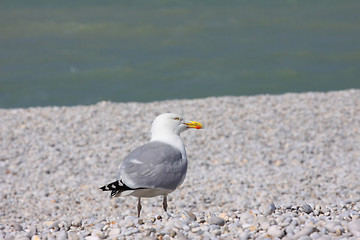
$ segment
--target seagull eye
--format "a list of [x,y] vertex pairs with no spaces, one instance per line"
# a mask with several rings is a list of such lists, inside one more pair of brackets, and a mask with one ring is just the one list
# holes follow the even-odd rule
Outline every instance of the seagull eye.
[[174,120],[179,121],[180,119],[181,118],[175,117]]

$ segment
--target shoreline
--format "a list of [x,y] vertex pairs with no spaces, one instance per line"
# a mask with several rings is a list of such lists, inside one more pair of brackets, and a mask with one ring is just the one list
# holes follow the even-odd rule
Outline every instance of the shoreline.
[[173,99],[157,100],[145,102],[138,101],[134,101],[118,102],[110,100],[103,100],[96,103],[86,104],[64,105],[44,105],[24,107],[14,107],[6,108],[8,107],[2,108],[0,106],[0,110],[15,110],[26,109],[49,108],[61,108],[84,107],[89,107],[100,104],[104,103],[111,104],[152,104],[165,102],[178,101],[190,101],[203,100],[217,98],[237,98],[248,97],[269,96],[273,96],[273,97],[285,95],[292,95],[315,94],[328,94],[340,92],[355,91],[359,91],[360,89],[354,88],[350,88],[348,89],[339,90],[319,91],[297,92],[290,92],[274,94],[268,93],[263,94],[245,95],[233,95],[215,96],[211,96],[196,98],[179,98]]
[[[186,238],[258,238],[266,236],[292,238],[301,231],[309,230],[302,236],[355,237],[360,237],[360,175],[360,90],[351,89],[342,91],[295,93],[272,95],[210,97],[201,99],[155,101],[148,103],[126,103],[100,102],[94,105],[33,107],[29,108],[0,109],[0,131],[1,135],[0,160],[0,237],[49,238],[89,239],[116,237],[138,238],[149,237],[178,238],[182,235]],[[187,177],[181,187],[169,195],[169,212],[174,215],[167,220],[162,212],[160,198],[147,199],[143,201],[143,222],[135,218],[136,198],[109,199],[108,195],[98,190],[101,185],[115,179],[120,162],[134,148],[148,141],[151,123],[156,115],[163,112],[177,112],[190,119],[205,123],[204,131],[188,131],[182,135],[187,151],[189,162]],[[163,219],[154,220],[160,214]]]

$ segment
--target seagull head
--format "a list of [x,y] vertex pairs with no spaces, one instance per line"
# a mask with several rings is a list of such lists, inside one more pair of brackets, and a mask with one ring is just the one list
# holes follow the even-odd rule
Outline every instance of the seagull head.
[[152,137],[157,134],[162,134],[160,135],[169,134],[174,134],[179,135],[186,130],[192,128],[197,129],[201,129],[204,127],[201,123],[193,121],[184,120],[180,115],[173,113],[163,113],[156,117],[154,121],[153,122],[151,130]]

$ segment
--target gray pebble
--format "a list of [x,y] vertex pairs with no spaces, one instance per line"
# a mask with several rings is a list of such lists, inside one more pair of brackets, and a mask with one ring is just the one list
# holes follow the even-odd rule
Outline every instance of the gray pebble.
[[184,223],[181,227],[181,229],[185,231],[185,232],[189,232],[191,230],[190,226],[189,226],[185,224]]
[[64,229],[64,230],[68,231],[70,227],[70,224],[67,222],[62,221],[62,223],[61,221],[58,225],[60,229]]
[[274,238],[282,238],[285,234],[284,230],[279,226],[275,225],[271,226],[270,226],[267,231],[267,234],[273,237]]
[[104,228],[105,224],[103,223],[97,223],[94,225],[94,229],[102,230]]
[[225,225],[225,220],[222,218],[214,216],[210,217],[207,221],[209,224],[210,225],[217,225],[221,226]]
[[71,240],[78,240],[81,238],[74,232],[68,232],[68,239]]
[[346,220],[350,218],[350,212],[348,211],[343,211],[345,212],[341,212],[338,216],[337,218],[340,220],[346,219],[344,220]]
[[360,219],[357,219],[353,220],[348,224],[349,230],[354,236],[359,237],[360,237]]
[[360,209],[359,211],[351,210],[352,211],[348,211],[350,216],[353,220],[358,219],[360,218]]
[[336,228],[335,227],[340,225],[340,222],[334,221],[330,221],[326,223],[324,227],[325,227],[326,230],[332,233],[335,233],[336,232]]
[[19,235],[21,236],[15,236],[14,240],[30,240],[30,238],[29,237],[24,235]]
[[285,228],[285,230],[286,234],[289,235],[294,235],[295,226],[293,225],[291,225]]
[[304,212],[308,214],[311,214],[309,213],[313,212],[313,210],[309,204],[303,204],[302,207]]
[[201,226],[200,229],[205,232],[209,232],[210,228],[208,225],[203,225],[205,226]]
[[317,239],[321,237],[321,236],[318,232],[314,232],[310,234],[310,237],[313,239]]
[[194,227],[200,227],[199,223],[195,222],[193,222],[189,224],[191,225],[189,226]]
[[22,226],[18,223],[14,222],[16,223],[12,223],[10,226],[14,228],[14,230],[18,231],[22,231],[23,230]]
[[177,232],[177,231],[173,229],[171,230],[170,231],[169,236],[173,238],[176,236]]
[[9,232],[5,234],[5,236],[4,240],[14,240],[15,238],[15,233],[13,232],[9,233],[11,232]]
[[81,230],[83,231],[79,231],[81,232],[79,233],[81,237],[85,238],[87,236],[91,235],[91,232],[87,230]]
[[200,227],[195,227],[191,229],[191,233],[192,232],[194,233],[203,232]]
[[59,225],[59,221],[54,221],[49,227],[49,228],[54,230],[55,231],[59,231],[60,229]]
[[250,238],[250,235],[246,232],[242,232],[241,234],[240,232],[239,239],[244,240],[246,240]]
[[134,227],[135,225],[133,221],[127,221],[125,225],[123,225],[127,228]]
[[139,232],[139,229],[137,228],[132,228],[132,229],[125,231],[124,234],[125,236],[129,236]]
[[214,230],[210,233],[214,236],[220,236],[221,234],[221,230],[220,229],[216,229]]
[[188,239],[183,232],[182,233],[181,231],[177,233],[176,238],[179,240],[187,240]]
[[210,231],[217,229],[220,229],[220,226],[218,225],[210,225],[209,227]]
[[149,236],[153,233],[156,233],[156,229],[152,227],[148,229],[147,228],[146,235]]
[[332,240],[333,238],[329,236],[325,235],[323,235],[319,238],[317,239],[320,240]]
[[71,222],[71,224],[72,226],[77,227],[81,226],[81,219],[77,217]]
[[310,226],[306,226],[298,232],[294,234],[294,238],[296,239],[299,238],[303,236],[308,236],[315,231],[315,228]]
[[99,240],[101,239],[97,236],[88,236],[84,238],[86,239],[84,240]]
[[270,223],[271,222],[265,221],[260,223],[260,227],[264,230],[266,230],[271,226]]
[[103,238],[104,233],[99,229],[93,229],[91,233],[91,236],[96,236],[100,238]]
[[352,220],[349,224],[349,230],[352,231],[360,231],[360,219],[355,219],[357,220]]
[[68,239],[68,235],[66,230],[62,230],[58,232],[57,236],[57,240],[64,240]]
[[109,236],[116,236],[120,234],[121,230],[120,228],[112,228],[109,233]]
[[272,203],[273,204],[266,205],[262,205],[260,208],[260,212],[265,216],[271,215],[271,214],[275,212],[276,208],[274,204]]
[[189,211],[183,211],[183,216],[188,219],[192,221],[196,221],[197,219],[194,213]]
[[297,239],[299,240],[311,240],[313,239],[309,236],[303,236],[299,238]]
[[274,203],[273,203],[269,205],[269,214],[273,214],[275,212],[276,208]]

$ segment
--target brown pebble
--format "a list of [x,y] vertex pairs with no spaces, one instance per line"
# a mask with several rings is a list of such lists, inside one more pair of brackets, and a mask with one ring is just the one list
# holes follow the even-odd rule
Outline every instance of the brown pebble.
[[175,237],[176,233],[177,234],[175,230],[171,230],[169,236],[171,237]]

